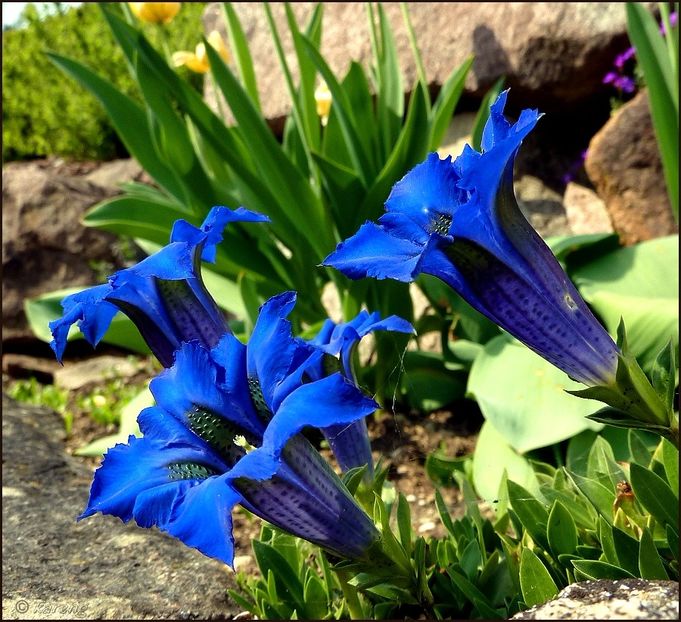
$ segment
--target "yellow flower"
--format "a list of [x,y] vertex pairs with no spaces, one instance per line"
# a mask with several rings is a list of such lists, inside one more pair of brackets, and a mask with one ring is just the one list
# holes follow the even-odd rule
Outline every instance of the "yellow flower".
[[327,124],[332,101],[332,97],[330,92],[326,83],[322,82],[319,87],[315,91],[316,110],[321,120],[322,126]]
[[[176,67],[184,65],[192,71],[199,73],[205,73],[209,71],[210,67],[206,52],[205,46],[203,41],[196,46],[195,52],[183,51],[174,52],[172,56],[173,63]],[[208,42],[218,53],[225,62],[229,62],[229,53],[223,39],[218,31],[214,30],[207,37]]]
[[129,2],[128,4],[133,14],[139,19],[148,23],[157,23],[168,24],[177,14],[181,7],[181,2]]

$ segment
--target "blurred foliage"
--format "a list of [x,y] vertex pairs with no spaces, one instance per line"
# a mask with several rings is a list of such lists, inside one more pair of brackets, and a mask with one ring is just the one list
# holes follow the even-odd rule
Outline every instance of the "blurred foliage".
[[[133,99],[141,101],[138,86],[129,74],[123,54],[109,30],[103,27],[100,10],[95,3],[86,3],[76,8],[65,9],[60,3],[43,3],[54,5],[54,10],[40,9],[32,4],[26,6],[17,27],[3,30],[3,91],[2,95],[3,145],[3,161],[27,159],[35,157],[58,156],[74,160],[93,159],[108,159],[127,156],[127,151],[117,136],[106,113],[93,95],[63,76],[47,58],[45,51],[61,53],[96,66],[100,74]],[[151,41],[159,43],[164,33],[172,49],[193,49],[202,35],[201,16],[206,3],[183,3],[182,9],[172,23],[163,27],[139,23]],[[202,90],[203,77],[185,70],[179,70],[196,90]],[[114,5],[114,10],[121,10],[121,6]]]

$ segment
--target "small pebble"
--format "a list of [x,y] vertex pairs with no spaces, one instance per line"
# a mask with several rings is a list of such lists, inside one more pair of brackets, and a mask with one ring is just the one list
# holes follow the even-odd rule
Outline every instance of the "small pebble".
[[418,529],[419,533],[424,533],[430,531],[432,531],[436,526],[434,522],[430,521],[429,521],[420,525]]

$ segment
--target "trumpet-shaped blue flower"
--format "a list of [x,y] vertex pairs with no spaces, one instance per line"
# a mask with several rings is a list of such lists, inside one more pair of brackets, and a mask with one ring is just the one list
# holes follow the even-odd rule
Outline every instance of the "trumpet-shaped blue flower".
[[481,154],[467,146],[453,163],[450,156],[442,161],[434,152],[394,186],[386,202],[386,212],[377,223],[366,222],[354,236],[341,243],[323,264],[333,266],[351,278],[371,277],[411,282],[421,273],[431,274],[446,282],[474,307],[573,378],[588,385],[610,384],[614,379],[619,349],[590,311],[549,249],[522,215],[513,193],[513,163],[521,142],[534,127],[540,116],[535,110],[524,110],[515,124],[510,125],[502,115],[508,92],[503,92],[491,107],[490,115],[483,132]]
[[[365,336],[375,331],[382,330],[414,334],[414,330],[410,323],[399,317],[394,315],[384,319],[376,312],[370,314],[364,309],[354,318],[348,322],[337,324],[327,318],[318,334],[309,342],[322,350],[326,356],[321,359],[317,365],[307,370],[307,374],[316,380],[337,369],[347,378],[357,384],[352,363],[353,354],[360,340]],[[374,470],[366,419],[362,419],[350,424],[331,426],[321,429],[342,470],[346,471],[359,466],[368,465],[367,473],[369,478]]]
[[201,227],[197,228],[183,220],[178,220],[172,230],[170,243],[157,252],[136,265],[113,274],[106,284],[87,289],[67,297],[61,302],[65,315],[49,324],[54,338],[50,345],[61,362],[71,324],[77,323],[87,340],[94,346],[101,340],[116,313],[120,310],[133,321],[155,355],[166,368],[172,365],[174,352],[184,341],[197,340],[209,347],[214,346],[229,328],[221,312],[203,284],[200,272],[200,260],[215,262],[216,245],[222,240],[222,231],[229,222],[262,222],[270,220],[265,216],[240,208],[233,210],[220,206],[212,208]]
[[197,342],[184,343],[177,352],[174,363],[150,383],[157,405],[142,411],[138,419],[143,438],[130,437],[128,444],[110,449],[95,476],[84,518],[98,512],[135,520],[142,527],[156,526],[202,552],[232,565],[234,555],[231,512],[236,503],[290,533],[309,540],[342,557],[362,560],[380,537],[370,518],[363,512],[322,457],[299,432],[307,426],[320,427],[349,424],[373,412],[377,405],[338,373],[305,384],[299,381],[306,368],[316,365],[323,352],[315,356],[308,345],[292,337],[286,317],[295,301],[294,293],[279,295],[264,304],[248,347],[227,333],[211,351]]

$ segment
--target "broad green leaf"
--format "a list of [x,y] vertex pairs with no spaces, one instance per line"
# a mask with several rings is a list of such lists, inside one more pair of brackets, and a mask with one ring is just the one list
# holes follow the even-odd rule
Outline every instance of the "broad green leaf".
[[639,552],[639,572],[641,578],[651,580],[668,580],[669,578],[653,541],[653,538],[649,529],[645,527],[641,536]]
[[602,561],[594,560],[573,560],[572,563],[581,578],[588,580],[609,579],[615,580],[629,578],[634,578],[636,576],[619,567]]
[[609,563],[618,566],[620,565],[615,546],[613,535],[613,528],[602,516],[598,516],[598,535],[605,559]]
[[564,392],[582,387],[564,373],[518,342],[502,335],[489,341],[472,366],[468,382],[468,393],[477,400],[484,417],[500,432],[511,446],[521,452],[549,445],[571,437],[586,429],[601,429],[599,425],[587,420],[585,416],[595,412],[601,406],[594,402],[576,398]]
[[632,429],[628,431],[628,436],[629,450],[632,460],[643,466],[648,466],[651,460],[655,446],[650,447],[645,441],[641,433]]
[[198,227],[200,220],[175,207],[149,200],[124,195],[108,199],[94,206],[84,217],[83,223],[88,226],[97,228],[123,235],[145,239],[162,246],[168,243],[173,225],[177,219],[185,219]]
[[477,492],[480,497],[488,501],[492,501],[496,498],[504,472],[507,472],[509,479],[521,484],[535,494],[539,493],[539,484],[532,468],[528,460],[519,454],[507,443],[505,438],[489,421],[485,421],[482,426],[473,456],[473,481]]
[[469,580],[473,581],[478,574],[482,563],[482,556],[479,543],[475,540],[471,540],[466,546],[459,556],[459,563],[462,569]]
[[630,350],[640,362],[644,370],[650,370],[661,349],[672,339],[675,346],[678,350],[678,280],[678,235],[648,241],[612,252],[574,271],[573,278],[581,294],[600,316],[611,334],[615,334],[621,318],[625,321]]
[[529,607],[545,603],[552,598],[558,593],[558,589],[548,570],[535,553],[530,548],[523,548],[520,561],[520,582],[524,602]]
[[676,384],[676,375],[677,371],[675,363],[675,354],[673,341],[670,341],[658,354],[652,367],[651,374],[652,385],[656,392],[660,397],[662,401],[669,410],[674,410],[674,396]]
[[139,162],[143,169],[171,194],[179,199],[183,199],[183,191],[172,170],[160,162],[154,150],[145,112],[138,104],[82,64],[54,53],[46,53],[51,61],[64,72],[75,79],[95,96],[105,108],[118,135],[132,156]]
[[[51,292],[32,299],[25,299],[24,308],[30,328],[38,339],[47,342],[51,342],[53,338],[48,326],[49,322],[56,320],[64,314],[60,303],[65,296],[87,289],[84,287],[76,287]],[[136,327],[128,317],[119,312],[114,317],[109,328],[102,338],[103,342],[125,348],[141,354],[149,354],[149,349]],[[83,338],[82,333],[74,326],[70,329],[68,339]]]
[[477,608],[480,615],[483,619],[500,619],[502,617],[489,603],[485,595],[461,573],[451,567],[447,569],[447,573],[453,582],[470,602]]
[[679,520],[679,514],[678,499],[667,483],[660,477],[651,471],[633,462],[630,466],[630,482],[637,501],[662,525],[669,525],[678,530]]
[[578,544],[577,529],[574,520],[570,512],[560,501],[555,501],[550,512],[547,527],[547,535],[549,546],[555,557],[562,553],[573,554]]

